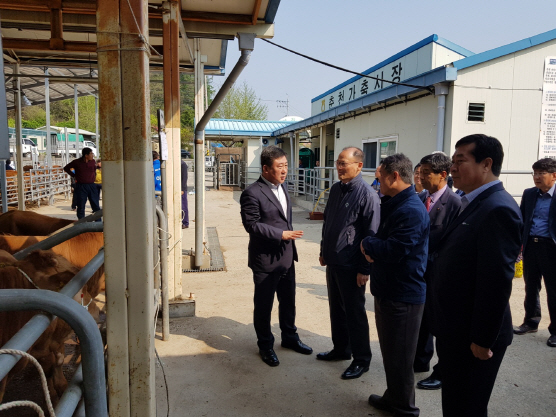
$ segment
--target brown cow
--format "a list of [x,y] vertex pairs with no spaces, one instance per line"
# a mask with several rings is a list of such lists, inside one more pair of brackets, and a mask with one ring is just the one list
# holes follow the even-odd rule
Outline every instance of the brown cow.
[[[64,258],[49,251],[35,251],[28,255],[24,260],[18,261],[5,251],[0,251],[0,289],[33,289],[37,288],[58,291],[80,270]],[[40,362],[46,376],[50,395],[55,404],[68,384],[61,369],[64,359],[64,343],[73,331],[62,319],[55,319],[28,352]],[[11,312],[0,312],[0,345],[4,345],[15,333],[29,321],[36,312],[32,311],[15,311]],[[8,380],[27,365],[28,361],[24,357],[0,383],[0,403],[3,397]],[[90,312],[95,313],[99,310],[95,303],[91,302],[88,308]],[[83,299],[87,304],[91,300],[91,296],[83,289]],[[81,293],[78,293],[74,299],[81,303]]]
[[[80,268],[84,267],[98,252],[104,246],[103,232],[90,232],[79,235],[60,244],[52,248],[54,253],[61,255],[74,265]],[[17,252],[47,238],[47,236],[0,236],[0,250],[4,250],[12,254]],[[105,287],[104,265],[102,265],[89,281],[87,285],[87,290],[94,298],[102,291],[104,291]]]
[[31,211],[12,210],[0,215],[0,234],[6,234],[20,236],[46,236],[74,222],[74,220],[56,218],[39,214]]

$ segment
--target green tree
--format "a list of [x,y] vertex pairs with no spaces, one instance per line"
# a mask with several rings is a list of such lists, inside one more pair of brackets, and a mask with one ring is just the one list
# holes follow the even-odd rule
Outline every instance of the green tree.
[[248,86],[246,82],[243,82],[243,84],[239,86],[233,86],[225,97],[214,115],[217,118],[231,119],[248,120],[266,120],[268,113],[268,109],[266,105],[261,103],[254,90]]

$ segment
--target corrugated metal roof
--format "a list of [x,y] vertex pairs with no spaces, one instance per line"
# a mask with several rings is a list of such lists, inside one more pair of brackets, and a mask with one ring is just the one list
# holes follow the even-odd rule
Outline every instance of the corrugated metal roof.
[[287,121],[268,121],[246,120],[216,119],[212,118],[205,129],[205,136],[272,136],[272,133],[277,130],[293,124],[295,122]]
[[556,29],[534,36],[515,42],[487,51],[470,56],[454,62],[453,66],[459,70],[480,64],[494,59],[503,56],[513,53],[556,39]]

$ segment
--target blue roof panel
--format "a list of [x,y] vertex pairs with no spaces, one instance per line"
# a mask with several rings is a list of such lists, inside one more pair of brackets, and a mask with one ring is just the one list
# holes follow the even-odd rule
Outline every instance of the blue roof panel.
[[468,57],[454,62],[453,65],[459,70],[476,65],[513,53],[556,39],[556,29],[503,46]]
[[268,121],[246,120],[218,119],[213,118],[208,123],[205,129],[205,135],[216,136],[272,136],[273,132],[288,126],[295,122],[287,121]]

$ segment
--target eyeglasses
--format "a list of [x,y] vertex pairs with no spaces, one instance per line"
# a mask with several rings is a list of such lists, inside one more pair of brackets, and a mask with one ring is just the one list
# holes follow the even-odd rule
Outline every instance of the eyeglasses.
[[545,171],[542,172],[533,172],[531,175],[534,177],[540,177],[545,175],[549,173]]
[[346,168],[348,165],[356,163],[360,163],[358,162],[350,162],[340,161],[336,160],[335,163],[336,166],[340,168]]

